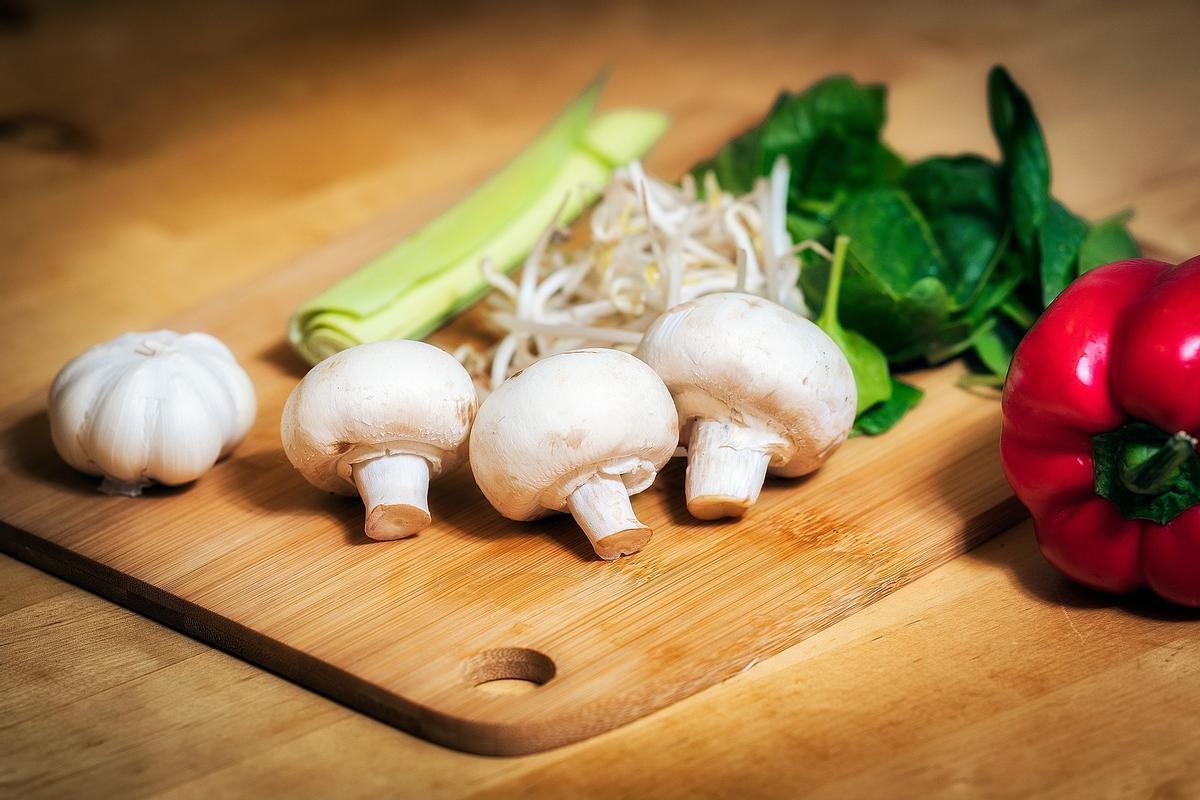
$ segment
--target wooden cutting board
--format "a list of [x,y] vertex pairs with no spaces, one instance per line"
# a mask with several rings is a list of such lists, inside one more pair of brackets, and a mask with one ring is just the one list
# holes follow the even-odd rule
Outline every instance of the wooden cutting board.
[[[701,523],[689,518],[683,502],[682,462],[672,462],[651,489],[633,499],[636,512],[656,533],[645,551],[614,563],[600,562],[568,516],[519,525],[493,512],[464,469],[434,485],[430,499],[435,525],[415,539],[383,544],[363,537],[361,503],[314,491],[286,462],[277,435],[282,403],[305,369],[282,339],[287,315],[295,305],[403,234],[418,222],[412,210],[402,210],[258,282],[167,323],[178,330],[205,330],[225,340],[247,368],[259,392],[259,419],[249,438],[234,454],[189,488],[154,488],[139,498],[107,497],[57,458],[50,441],[42,394],[0,411],[0,547],[18,557],[412,733],[454,748],[485,754],[520,754],[551,748],[614,728],[721,681],[798,642],[1015,523],[1023,515],[1002,477],[998,457],[999,403],[956,387],[957,366],[914,376],[929,393],[918,409],[885,437],[849,441],[816,476],[794,481],[769,481],[760,501],[741,522]],[[469,316],[433,338],[445,345],[478,335]]]

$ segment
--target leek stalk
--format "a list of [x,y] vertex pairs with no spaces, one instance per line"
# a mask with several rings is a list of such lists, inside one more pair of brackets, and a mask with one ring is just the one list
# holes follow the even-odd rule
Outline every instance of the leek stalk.
[[296,310],[289,322],[289,341],[310,364],[356,344],[383,339],[422,338],[481,297],[489,289],[479,264],[486,257],[507,273],[520,264],[557,213],[559,224],[571,221],[593,200],[616,167],[642,155],[666,131],[666,117],[658,111],[625,108],[598,115],[593,114],[602,83],[599,78],[571,103],[542,134],[502,170],[457,205]]

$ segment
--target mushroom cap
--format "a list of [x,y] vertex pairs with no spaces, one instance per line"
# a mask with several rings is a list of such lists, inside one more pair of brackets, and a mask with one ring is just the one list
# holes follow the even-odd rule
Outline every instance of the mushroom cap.
[[471,435],[471,465],[477,483],[494,508],[510,519],[527,520],[565,509],[568,496],[595,473],[621,477],[630,496],[646,489],[675,451],[678,438],[676,409],[663,382],[648,366],[630,354],[606,348],[591,348],[554,355],[540,360],[503,382],[481,405]]
[[847,437],[854,420],[857,395],[851,366],[835,342],[813,322],[761,297],[740,293],[713,293],[673,307],[660,316],[645,334],[637,354],[658,372],[673,395],[680,419],[681,441],[687,443],[693,421],[700,418],[731,422],[747,431],[747,445],[761,447],[771,454],[770,472],[790,477],[812,471]]
[[468,436],[478,401],[472,378],[456,359],[435,346],[412,340],[387,340],[355,346],[335,354],[315,365],[293,390],[285,405],[281,423],[281,436],[288,459],[309,482],[327,491],[350,495],[358,494],[352,475],[353,464],[384,455],[402,453],[420,455],[429,462],[431,479],[451,470],[466,459]]

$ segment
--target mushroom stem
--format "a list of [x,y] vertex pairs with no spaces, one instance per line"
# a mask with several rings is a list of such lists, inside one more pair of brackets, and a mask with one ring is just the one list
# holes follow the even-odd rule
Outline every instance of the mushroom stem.
[[738,445],[739,429],[730,423],[711,420],[697,420],[693,425],[689,443],[685,490],[688,510],[697,519],[710,520],[726,517],[740,517],[757,500],[764,482],[770,458],[769,454],[761,450]]
[[394,540],[414,535],[430,525],[431,519],[427,503],[427,498],[430,475],[428,462],[422,457],[410,454],[390,454],[354,464],[352,468],[353,478],[367,511],[364,531],[368,537],[378,540]]
[[567,498],[568,509],[590,540],[596,552],[602,559],[611,560],[638,552],[651,538],[651,530],[639,521],[633,512],[625,485],[619,477],[593,474],[588,480],[573,491]]

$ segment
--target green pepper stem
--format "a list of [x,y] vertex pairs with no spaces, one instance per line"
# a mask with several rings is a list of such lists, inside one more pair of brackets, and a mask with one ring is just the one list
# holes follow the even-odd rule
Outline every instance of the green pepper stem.
[[1121,480],[1125,487],[1138,494],[1157,495],[1170,484],[1180,466],[1196,451],[1197,439],[1182,431],[1172,436],[1144,461],[1135,465],[1127,464],[1121,468]]
[[822,329],[829,331],[839,327],[838,318],[838,303],[840,295],[840,289],[850,238],[843,234],[836,237],[825,298],[821,314],[818,320],[818,324]]

